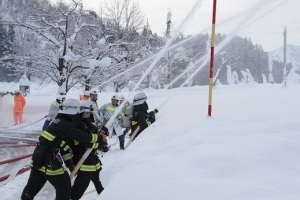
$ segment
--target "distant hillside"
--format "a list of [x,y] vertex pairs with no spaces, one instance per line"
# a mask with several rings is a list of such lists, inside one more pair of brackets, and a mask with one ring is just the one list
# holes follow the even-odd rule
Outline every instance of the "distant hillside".
[[[287,75],[289,82],[293,82],[298,83],[300,82],[300,46],[290,45],[288,43],[287,48],[286,57],[286,61]],[[281,47],[276,49],[270,52],[269,53],[269,58],[271,62],[272,60],[272,71],[274,82],[279,83],[283,82],[282,81],[283,75],[283,68],[284,68],[283,64],[284,50],[283,46]]]
[[[297,46],[288,44],[287,47],[287,52],[286,57],[287,61],[285,62],[290,63],[296,68],[296,69],[299,73],[300,71],[300,46]],[[276,49],[270,52],[269,53],[270,59],[278,61],[283,62],[284,50],[283,46],[281,47]]]

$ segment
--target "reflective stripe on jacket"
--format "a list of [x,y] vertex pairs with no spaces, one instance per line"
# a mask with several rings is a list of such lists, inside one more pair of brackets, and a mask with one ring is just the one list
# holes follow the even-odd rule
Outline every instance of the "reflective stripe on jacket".
[[101,166],[99,161],[96,165],[92,165],[82,164],[80,168],[80,171],[90,172],[94,172],[98,170],[98,168],[99,170]]
[[101,118],[105,118],[106,121],[108,121],[114,113],[117,108],[118,107],[114,106],[110,103],[104,105],[99,109],[99,113]]
[[[58,169],[54,170],[48,169],[44,166],[42,168],[38,169],[40,171],[46,174],[51,176],[56,175],[60,175],[64,174],[66,170],[64,170],[66,169],[62,167]],[[32,167],[33,167],[33,162],[31,159],[29,166]]]
[[79,141],[78,142],[93,146],[98,146],[100,142],[102,142],[103,137],[96,134],[87,134],[75,126],[72,121],[73,120],[70,116],[59,113],[56,118],[46,129],[39,137],[40,145],[41,149],[36,149],[32,161],[31,166],[41,171],[48,175],[59,175],[65,173],[65,169],[63,167],[59,157],[60,156],[67,166],[73,163],[72,158],[72,153],[71,148],[75,140]]

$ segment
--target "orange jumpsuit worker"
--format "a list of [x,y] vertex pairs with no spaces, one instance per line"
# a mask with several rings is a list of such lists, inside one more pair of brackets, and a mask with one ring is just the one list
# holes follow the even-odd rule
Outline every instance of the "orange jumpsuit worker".
[[89,91],[85,91],[82,96],[81,94],[80,97],[80,101],[89,101],[90,99],[90,92]]
[[22,124],[23,122],[23,110],[25,106],[26,102],[25,98],[24,97],[20,92],[20,91],[17,90],[15,91],[14,102],[13,114],[15,125]]

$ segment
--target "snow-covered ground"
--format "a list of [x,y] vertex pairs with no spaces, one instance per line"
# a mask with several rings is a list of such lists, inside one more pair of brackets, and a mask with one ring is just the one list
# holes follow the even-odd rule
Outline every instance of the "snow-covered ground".
[[[217,86],[213,91],[213,108],[212,117],[207,117],[208,87],[194,87],[169,90],[146,90],[150,111],[158,107],[157,121],[147,129],[124,151],[119,150],[117,145],[113,146],[109,152],[105,153],[101,159],[103,163],[101,178],[105,189],[101,195],[97,196],[95,192],[84,195],[83,200],[170,200],[264,200],[300,200],[300,112],[299,108],[300,96],[300,85],[288,84],[287,89],[280,85],[271,85],[243,85]],[[28,124],[46,115],[51,102],[55,99],[56,87],[48,86],[42,89],[35,87],[31,88],[32,94],[26,98],[27,102],[24,115]],[[16,177],[4,185],[0,183],[0,200],[14,200],[19,198],[28,178],[29,171]],[[8,126],[12,124],[12,116],[11,112],[12,98],[7,96],[3,107],[6,113],[1,112],[0,126]],[[35,199],[42,200],[50,199],[53,189],[47,184]],[[99,93],[99,105],[109,102],[112,93]],[[71,90],[67,97],[79,99],[79,90]],[[36,130],[41,128],[43,122],[40,122],[28,129]],[[11,84],[5,88],[17,89],[17,85]],[[91,183],[86,192],[93,191],[94,187]],[[0,166],[0,171],[6,166]],[[4,150],[0,149],[2,155]]]

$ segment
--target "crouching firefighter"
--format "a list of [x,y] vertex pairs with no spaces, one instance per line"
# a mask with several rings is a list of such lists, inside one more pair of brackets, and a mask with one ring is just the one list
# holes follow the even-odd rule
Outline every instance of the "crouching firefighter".
[[147,98],[146,94],[142,92],[135,94],[132,105],[133,107],[132,111],[133,113],[133,115],[131,125],[131,132],[130,136],[133,134],[137,127],[140,127],[139,131],[137,133],[133,139],[133,140],[145,129],[153,123],[155,122],[155,114],[159,112],[158,111],[156,108],[155,110],[148,113],[148,106],[147,101],[146,103]]
[[39,143],[35,149],[30,163],[31,171],[28,181],[21,195],[21,200],[32,200],[44,186],[47,180],[54,186],[56,193],[56,200],[69,200],[71,197],[71,183],[69,175],[64,167],[64,163],[71,171],[74,169],[74,165],[72,161],[72,152],[71,148],[75,140],[81,143],[90,145],[96,149],[106,138],[96,134],[88,134],[78,128],[74,125],[74,120],[79,117],[80,107],[80,101],[73,99],[68,99],[63,102],[56,118],[46,129],[39,138]]
[[[79,200],[83,195],[89,185],[91,179],[96,189],[96,190],[99,195],[104,189],[100,180],[100,173],[102,164],[99,158],[97,153],[97,149],[94,149],[89,155],[83,163],[80,168],[77,175],[71,190],[71,200]],[[81,122],[77,124],[80,129],[89,134],[97,133],[99,128],[92,124],[91,114],[93,105],[91,101],[81,101]],[[73,149],[74,157],[74,162],[77,163],[82,156],[86,150],[86,145],[80,143],[75,145]],[[99,130],[99,134],[104,134],[103,137],[105,137],[108,135],[107,128],[103,127],[103,128]],[[107,151],[107,142],[102,142],[98,149]]]

